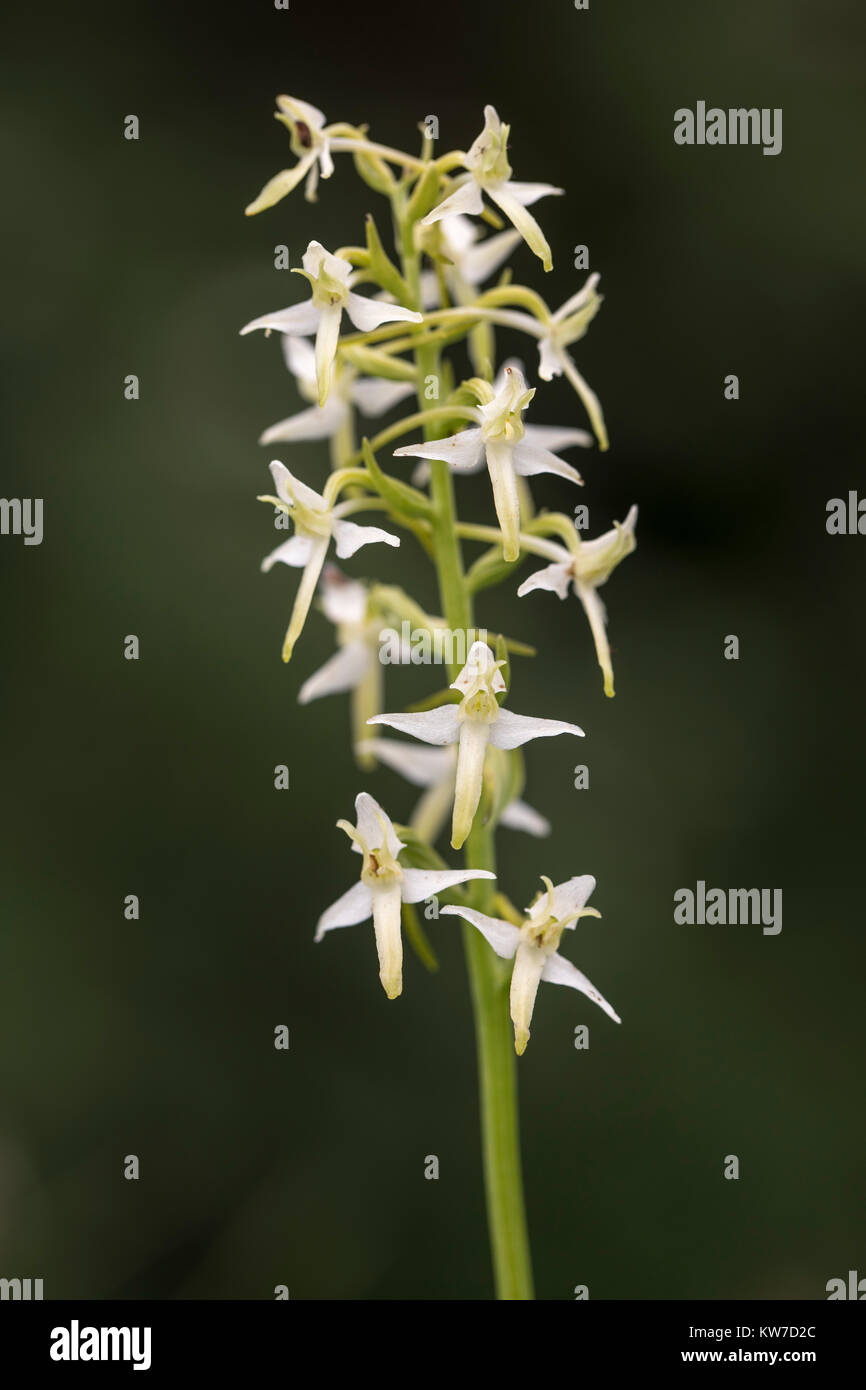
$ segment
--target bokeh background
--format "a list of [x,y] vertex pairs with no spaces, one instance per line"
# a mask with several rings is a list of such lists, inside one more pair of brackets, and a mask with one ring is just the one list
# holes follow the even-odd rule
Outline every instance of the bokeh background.
[[[595,532],[640,503],[639,547],[606,588],[618,694],[607,702],[578,604],[502,590],[483,598],[478,619],[537,643],[539,658],[515,665],[513,707],[582,723],[589,735],[578,749],[555,740],[530,747],[526,796],[555,822],[548,844],[502,832],[502,886],[522,904],[545,874],[595,873],[603,921],[584,921],[567,950],[623,1014],[619,1030],[572,991],[544,989],[520,1076],[526,1179],[539,1296],[563,1299],[586,1283],[592,1298],[824,1298],[827,1279],[866,1266],[862,1081],[864,681],[862,631],[866,538],[826,536],[826,499],[865,486],[862,461],[863,185],[858,176],[864,26],[855,3],[595,3],[377,5],[159,4],[41,6],[8,18],[0,128],[5,172],[2,495],[45,497],[45,541],[38,549],[3,537],[3,927],[0,948],[0,1275],[43,1277],[46,1297],[272,1298],[275,1283],[309,1299],[472,1299],[490,1296],[468,993],[455,923],[432,924],[439,975],[408,958],[404,997],[388,1005],[378,984],[371,930],[358,927],[313,948],[314,921],[355,872],[335,824],[363,783],[349,761],[345,701],[296,706],[297,686],[333,649],[330,626],[314,615],[290,669],[278,657],[296,578],[257,570],[273,539],[270,514],[253,500],[268,479],[258,432],[299,405],[276,341],[237,336],[244,321],[295,300],[299,283],[273,266],[273,246],[358,240],[367,208],[387,217],[344,156],[315,208],[298,196],[254,220],[243,206],[292,155],[271,111],[276,92],[297,94],[406,148],[427,113],[440,117],[442,150],[471,142],[489,100],[511,124],[514,175],[567,187],[537,209],[555,252],[550,276],[521,248],[514,269],[559,304],[582,282],[570,248],[585,242],[607,298],[577,358],[605,405],[613,449],[580,459]],[[673,110],[697,103],[784,108],[784,152],[675,146]],[[784,889],[784,931],[673,924],[673,892],[696,883]],[[432,607],[435,592],[409,541],[400,553],[364,552],[347,569],[405,581]],[[583,423],[568,386],[545,386],[536,420]],[[384,770],[364,782],[399,819],[413,805],[413,791]],[[288,462],[314,484],[328,467],[321,446],[296,446]],[[421,696],[431,672],[395,673],[388,706]],[[484,478],[460,486],[468,513],[490,511]],[[572,506],[572,491],[549,478],[536,488],[540,504]],[[591,790],[572,789],[575,762],[589,763]],[[291,791],[273,790],[274,764],[290,765]],[[723,400],[723,376],[739,374],[741,400]],[[122,139],[126,114],[141,117],[139,143]],[[127,893],[141,895],[141,920],[123,920]],[[141,400],[123,400],[126,374],[141,376]],[[274,1052],[273,1028],[290,1026],[290,1052]],[[740,1156],[740,1181],[723,1180],[726,1154]],[[121,656],[127,633],[142,642],[137,664]],[[440,1181],[423,1180],[425,1155],[439,1155]],[[721,657],[728,633],[742,642],[738,663]],[[589,1052],[572,1047],[577,1024],[590,1024]],[[141,1161],[139,1182],[122,1177],[128,1153]]]

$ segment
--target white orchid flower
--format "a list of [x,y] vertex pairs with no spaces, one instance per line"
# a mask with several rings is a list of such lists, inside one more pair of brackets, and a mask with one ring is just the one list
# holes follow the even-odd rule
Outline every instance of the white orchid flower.
[[289,661],[295,644],[304,626],[332,537],[339,558],[348,558],[364,545],[377,542],[399,547],[400,538],[378,527],[360,526],[343,518],[358,506],[352,499],[330,506],[325,498],[299,481],[277,460],[269,465],[277,496],[264,495],[258,499],[270,503],[288,514],[294,523],[295,534],[269,554],[260,566],[265,573],[277,562],[304,569],[282,651],[283,661]]
[[594,273],[588,279],[584,287],[568,300],[551,316],[539,341],[539,375],[543,381],[551,381],[553,377],[565,374],[581,399],[589,416],[601,450],[608,449],[608,439],[601,406],[598,398],[578,371],[566,348],[583,337],[590,323],[600,307],[603,298],[597,293],[598,274]]
[[282,340],[285,362],[295,378],[300,393],[304,399],[313,402],[309,407],[265,430],[258,441],[263,445],[334,438],[350,420],[352,406],[357,407],[367,418],[380,416],[397,404],[415,393],[415,384],[381,379],[360,377],[350,368],[337,368],[333,389],[322,407],[316,404],[318,392],[314,349],[306,339],[285,335]]
[[[475,290],[501,267],[522,239],[517,231],[507,230],[479,240],[479,228],[469,218],[458,214],[443,217],[439,223],[440,244],[427,245],[426,237],[422,244],[432,254],[439,252],[443,258],[442,272],[452,297],[457,304],[472,303]],[[439,300],[439,284],[435,270],[425,270],[420,277],[420,296],[422,308],[429,309],[437,307]]]
[[496,877],[491,871],[467,869],[434,871],[405,868],[398,862],[399,853],[406,846],[399,839],[391,821],[381,806],[365,791],[355,799],[357,824],[353,826],[345,820],[337,822],[353,842],[353,849],[364,857],[359,881],[324,912],[318,922],[315,939],[318,943],[328,931],[364,922],[372,916],[380,967],[379,976],[388,999],[395,999],[402,991],[401,904],[421,902],[447,889],[474,879],[492,879]]
[[368,588],[363,582],[349,580],[335,565],[326,565],[320,586],[321,608],[328,620],[335,625],[338,650],[302,686],[298,695],[299,703],[304,704],[332,694],[351,692],[353,738],[359,765],[367,771],[375,766],[375,758],[363,745],[367,719],[381,708],[384,689],[384,669],[380,659],[381,617],[370,616]]
[[396,304],[379,301],[354,293],[351,287],[361,276],[345,258],[331,254],[318,241],[311,241],[302,259],[303,269],[293,268],[293,273],[303,274],[310,282],[313,294],[309,301],[256,318],[240,330],[242,335],[260,329],[304,337],[315,333],[315,363],[319,406],[324,406],[329,394],[339,339],[342,314],[344,309],[360,332],[367,332],[387,322],[396,321],[422,322],[422,315]]
[[562,194],[564,190],[545,183],[522,183],[511,180],[512,169],[506,155],[510,127],[502,123],[494,107],[488,104],[484,109],[485,127],[468,151],[465,162],[468,175],[450,195],[423,219],[421,225],[430,225],[443,218],[457,214],[479,215],[484,207],[482,192],[486,194],[505,214],[532,250],[542,261],[545,272],[552,269],[552,256],[549,244],[534,217],[526,211],[527,207],[544,196]]
[[557,720],[523,716],[500,707],[495,697],[506,689],[500,668],[490,648],[484,642],[475,642],[470,650],[467,662],[452,685],[463,697],[459,704],[447,703],[425,712],[384,714],[368,720],[369,724],[382,724],[427,743],[443,747],[450,744],[458,744],[451,842],[453,849],[460,849],[470,831],[482,792],[484,763],[488,744],[501,749],[514,749],[533,739],[567,733],[583,736],[583,730],[576,725]]
[[307,201],[316,201],[318,177],[330,178],[334,168],[324,114],[316,107],[298,99],[283,95],[276,98],[278,109],[274,116],[290,131],[292,151],[298,156],[298,162],[291,168],[282,171],[268,181],[255,200],[245,208],[246,216],[254,215],[273,206],[289,193],[306,177],[305,196]]
[[[409,824],[422,840],[432,844],[437,840],[447,818],[454,796],[458,754],[456,745],[440,748],[420,747],[391,739],[366,739],[357,744],[357,751],[378,761],[404,777],[410,784],[425,789],[410,818]],[[551,831],[550,822],[536,810],[519,798],[514,798],[503,809],[498,822],[500,826],[525,832],[536,837],[546,837]]]
[[596,879],[590,875],[582,875],[555,886],[549,878],[541,877],[546,889],[528,910],[521,926],[464,907],[444,906],[441,914],[459,915],[481,932],[500,957],[514,960],[510,993],[510,1006],[517,1055],[523,1055],[530,1036],[530,1026],[539,983],[545,981],[577,989],[595,1002],[617,1023],[621,1022],[618,1015],[582,972],[557,952],[563,931],[574,928],[582,916],[600,916],[599,912],[584,905],[596,886]]
[[446,461],[454,472],[474,472],[486,462],[492,484],[495,510],[502,531],[504,556],[507,561],[517,560],[520,550],[520,503],[517,478],[551,473],[582,485],[582,478],[576,469],[552,452],[551,448],[591,442],[585,431],[523,425],[522,414],[535,394],[534,388],[528,389],[522,372],[515,366],[506,366],[503,375],[492,388],[487,386],[488,401],[472,410],[479,425],[435,441],[401,447],[394,452],[396,457],[406,456]]
[[574,552],[551,541],[549,548],[553,562],[528,577],[518,588],[518,597],[538,589],[554,591],[562,599],[566,598],[570,584],[582,604],[590,624],[599,664],[603,673],[605,694],[614,697],[614,681],[610,650],[606,629],[606,609],[596,590],[606,582],[617,565],[636,548],[635,528],[639,509],[632,505],[623,523],[615,523],[613,529],[592,540],[579,542]]

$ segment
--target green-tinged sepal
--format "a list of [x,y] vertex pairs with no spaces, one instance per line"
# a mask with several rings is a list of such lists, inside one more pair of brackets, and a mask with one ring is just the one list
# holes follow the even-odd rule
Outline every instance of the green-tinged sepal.
[[359,344],[340,347],[341,357],[364,374],[394,381],[414,383],[417,379],[417,368],[406,360],[381,350]]

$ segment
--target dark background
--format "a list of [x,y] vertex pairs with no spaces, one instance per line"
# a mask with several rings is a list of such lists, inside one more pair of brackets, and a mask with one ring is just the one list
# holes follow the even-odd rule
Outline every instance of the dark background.
[[[544,989],[520,1074],[526,1179],[539,1296],[566,1299],[584,1282],[593,1298],[823,1298],[827,1279],[866,1267],[862,1034],[863,539],[825,534],[825,502],[862,485],[862,24],[855,3],[653,3],[410,5],[161,4],[40,6],[9,21],[2,95],[5,226],[3,495],[45,497],[44,545],[3,537],[3,927],[0,951],[0,1275],[43,1277],[46,1297],[267,1298],[284,1282],[294,1298],[479,1298],[491,1293],[478,1151],[472,1022],[454,920],[431,925],[443,968],[434,978],[408,958],[404,997],[388,1005],[377,981],[371,929],[346,930],[313,949],[315,919],[355,873],[335,823],[364,784],[400,819],[414,793],[385,770],[364,781],[350,764],[344,699],[297,707],[297,686],[332,650],[332,629],[315,614],[289,669],[278,660],[295,577],[257,572],[274,532],[255,496],[268,481],[257,434],[299,404],[275,341],[237,336],[244,321],[299,298],[299,283],[273,268],[273,245],[357,241],[367,208],[388,217],[344,155],[314,208],[299,195],[251,221],[242,208],[292,155],[271,103],[288,91],[410,150],[426,114],[440,116],[440,151],[472,141],[489,100],[511,124],[514,176],[567,187],[536,210],[555,251],[551,276],[522,248],[514,271],[557,305],[581,283],[570,248],[586,242],[607,299],[576,359],[604,402],[613,448],[581,459],[595,533],[640,502],[639,547],[606,588],[618,694],[607,702],[579,606],[539,595],[517,603],[511,585],[482,598],[479,621],[537,642],[539,659],[515,665],[513,708],[581,722],[589,736],[577,751],[557,739],[529,748],[527,798],[556,824],[548,844],[502,832],[503,887],[522,905],[539,876],[594,872],[602,922],[585,921],[566,948],[623,1015],[621,1030],[572,991]],[[697,103],[784,108],[784,152],[674,145],[673,110]],[[696,883],[784,889],[784,928],[674,926],[673,891]],[[432,606],[435,593],[409,539],[401,552],[365,551],[347,569],[401,580]],[[562,380],[539,393],[535,420],[585,423]],[[327,471],[322,446],[297,446],[282,457],[315,486]],[[424,670],[394,676],[389,709],[432,688]],[[468,511],[490,515],[484,478],[460,486]],[[544,505],[572,506],[571,489],[548,478],[535,489]],[[591,790],[572,790],[576,761],[590,764]],[[273,790],[273,766],[290,765],[291,792]],[[125,894],[141,895],[141,921],[123,920]],[[141,401],[123,401],[123,378],[140,375]],[[122,659],[125,634],[140,636],[140,662]],[[724,401],[723,377],[738,373],[742,399]],[[740,635],[740,662],[721,657],[726,634]],[[126,114],[141,117],[139,143],[122,139]],[[277,1023],[292,1029],[288,1054],[271,1045]],[[723,1180],[724,1155],[740,1156],[740,1181]],[[590,1051],[573,1050],[573,1029],[590,1024]],[[141,1180],[123,1180],[126,1154],[140,1156]],[[439,1183],[422,1178],[429,1153],[440,1157]]]

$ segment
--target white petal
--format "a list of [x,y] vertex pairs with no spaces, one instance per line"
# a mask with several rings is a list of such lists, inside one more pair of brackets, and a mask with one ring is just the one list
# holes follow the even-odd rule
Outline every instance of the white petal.
[[573,572],[571,559],[563,562],[549,565],[533,573],[518,587],[517,594],[520,598],[533,590],[540,589],[556,592],[560,599],[565,599],[572,579]]
[[559,921],[575,916],[581,912],[596,886],[596,879],[591,875],[578,875],[554,887],[552,904],[549,904],[547,910]]
[[390,818],[381,806],[369,793],[361,792],[356,796],[355,803],[357,832],[369,850],[374,850],[384,845],[395,859],[404,845],[399,839]]
[[245,208],[246,216],[254,215],[273,206],[294,189],[302,180],[317,158],[316,151],[310,151],[293,167],[282,171],[269,180],[254,200]]
[[296,499],[301,505],[314,511],[323,512],[328,509],[324,497],[308,487],[297,478],[278,460],[273,460],[269,465],[277,496],[287,503],[291,503]]
[[527,443],[539,445],[554,452],[559,449],[573,446],[590,447],[593,443],[593,436],[587,431],[581,429],[556,426],[531,425],[526,424],[524,437]]
[[326,932],[338,928],[353,925],[366,920],[372,915],[372,891],[361,881],[355,884],[324,912],[318,922],[314,941],[320,941]]
[[507,805],[501,814],[499,824],[508,828],[522,831],[537,837],[547,836],[551,830],[551,823],[542,815],[520,799],[515,799]]
[[315,388],[315,355],[313,347],[307,338],[289,335],[284,335],[281,340],[284,360],[288,369],[307,393]]
[[353,323],[360,332],[368,332],[388,322],[396,321],[423,322],[423,315],[396,304],[389,304],[350,292],[347,300],[346,309]]
[[356,688],[362,680],[373,657],[368,645],[360,640],[349,643],[338,651],[303,684],[298,695],[298,703],[305,704],[324,696]]
[[277,563],[282,563],[292,567],[302,568],[306,566],[310,558],[314,543],[311,537],[300,535],[294,535],[270,553],[261,563],[261,570],[266,573]]
[[545,196],[556,195],[563,195],[565,190],[561,188],[545,183],[524,182],[509,180],[505,186],[507,192],[523,206],[529,206]]
[[568,299],[553,315],[554,320],[558,323],[562,321],[586,306],[592,298],[596,290],[600,277],[598,273],[593,273],[588,278],[583,287]]
[[521,240],[519,232],[508,230],[489,237],[467,250],[457,261],[459,273],[471,286],[479,285],[493,274],[505,261]]
[[442,781],[452,779],[456,763],[453,748],[446,747],[440,748],[423,747],[388,739],[368,739],[359,744],[359,751],[372,753],[379,762],[400,774],[411,784],[420,787],[430,787]]
[[466,695],[482,675],[487,679],[492,692],[505,692],[506,685],[500,669],[496,665],[494,653],[484,641],[475,641],[467,654],[467,661],[450,687]]
[[549,334],[539,339],[539,376],[544,381],[549,381],[562,374],[563,368],[562,357],[563,355],[557,347],[552,337]]
[[514,465],[517,473],[524,477],[536,476],[544,473],[548,473],[563,477],[577,484],[582,482],[579,472],[571,465],[540,445],[523,439],[516,444],[513,449]]
[[544,271],[552,270],[552,255],[549,244],[533,215],[529,213],[519,199],[511,194],[510,185],[506,184],[488,188],[489,195],[511,221],[531,249],[542,260]]
[[323,112],[311,104],[300,99],[285,95],[277,95],[276,104],[280,111],[289,116],[293,123],[302,122],[318,133],[324,125],[326,119]]
[[480,428],[470,428],[443,439],[401,447],[394,452],[395,457],[413,457],[442,460],[446,461],[453,470],[463,472],[477,471],[483,464],[482,432]]
[[363,378],[354,382],[350,389],[350,398],[367,417],[376,417],[384,413],[403,400],[415,394],[415,386],[409,382],[396,382],[388,380],[371,378]]
[[336,518],[333,523],[333,532],[336,544],[336,552],[339,558],[344,559],[353,555],[358,549],[367,544],[381,542],[397,548],[400,544],[400,538],[378,527],[361,526],[349,521]]
[[520,930],[509,922],[491,917],[478,911],[460,906],[445,905],[441,908],[440,914],[458,915],[478,929],[487,940],[498,956],[508,959],[514,956],[520,941]]
[[322,609],[329,621],[335,624],[360,624],[366,616],[368,597],[364,583],[347,579],[338,568],[332,565],[327,567],[323,576],[321,592]]
[[395,881],[385,886],[377,887],[372,890],[372,900],[375,935],[380,968],[379,974],[380,980],[389,999],[397,998],[402,991],[402,967],[401,902],[400,885]]
[[404,902],[411,904],[419,902],[467,881],[477,879],[495,879],[495,873],[483,870],[458,870],[430,871],[415,869],[403,869],[402,896]]
[[614,680],[610,650],[606,629],[606,612],[604,604],[597,592],[592,586],[584,584],[575,585],[577,594],[583,606],[589,621],[595,645],[598,663],[603,673],[605,694],[611,698],[614,694]]
[[304,627],[324,563],[330,540],[329,536],[313,537],[309,558],[301,577],[283,646],[282,658],[286,663],[290,660],[295,645]]
[[424,742],[438,746],[455,743],[458,736],[458,724],[457,705],[447,704],[428,711],[377,715],[367,721],[370,725],[382,724],[412,736]]
[[514,1028],[516,1053],[522,1056],[530,1036],[530,1026],[538,988],[546,962],[545,954],[540,948],[522,940],[516,953],[510,991],[510,1010]]
[[615,1022],[620,1023],[621,1019],[610,1005],[595,988],[586,976],[565,958],[557,952],[547,958],[542,974],[542,979],[546,982],[554,983],[577,989],[599,1005]]
[[260,436],[259,443],[263,445],[274,443],[291,442],[329,438],[338,431],[346,415],[346,405],[334,394],[328,398],[324,407],[313,406],[285,419],[270,427]]
[[445,217],[456,215],[479,215],[483,210],[484,205],[480,187],[474,179],[470,177],[421,220],[420,225],[425,226],[431,225]]
[[518,447],[502,441],[490,439],[486,445],[486,457],[493,493],[494,507],[503,537],[503,553],[505,560],[512,561],[518,558],[520,550],[520,504],[515,471]]
[[342,313],[341,305],[329,306],[321,311],[316,335],[315,350],[316,372],[319,405],[324,406],[331,388],[334,360],[336,355],[339,338]]
[[490,726],[489,740],[494,746],[503,749],[514,749],[536,738],[553,736],[565,733],[582,736],[584,731],[578,726],[563,721],[523,716],[501,707],[497,720]]
[[241,335],[245,335],[253,331],[261,329],[302,336],[316,332],[320,317],[320,310],[313,305],[312,301],[308,300],[280,311],[263,315],[246,324],[240,331]]
[[454,849],[460,849],[469,835],[480,800],[482,790],[484,765],[488,743],[489,724],[466,718],[460,726],[452,824],[451,844]]

